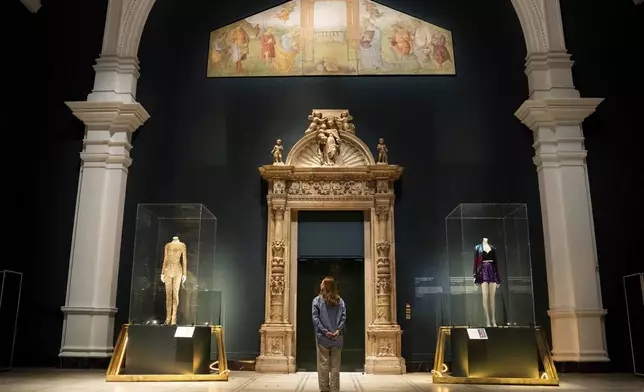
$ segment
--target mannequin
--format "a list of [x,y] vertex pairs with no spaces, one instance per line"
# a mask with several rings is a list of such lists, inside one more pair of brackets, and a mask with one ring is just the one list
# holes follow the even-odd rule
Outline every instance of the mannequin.
[[[181,283],[185,282],[187,273],[187,268],[186,245],[179,240],[178,236],[174,236],[171,242],[167,243],[164,247],[164,257],[161,275],[161,281],[165,284],[166,296],[166,317],[165,324],[176,325],[176,320],[179,298],[179,291]],[[183,263],[180,262],[183,255]]]
[[475,249],[474,268],[474,283],[482,288],[482,298],[487,327],[491,326],[496,327],[495,310],[495,295],[497,287],[500,286],[501,280],[498,271],[496,249],[494,246],[489,244],[487,238],[483,238],[481,244],[476,245]]

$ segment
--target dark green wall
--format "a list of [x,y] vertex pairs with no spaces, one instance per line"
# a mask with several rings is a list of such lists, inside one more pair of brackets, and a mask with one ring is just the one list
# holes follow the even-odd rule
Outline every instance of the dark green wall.
[[[117,325],[127,320],[136,204],[146,202],[203,202],[219,219],[217,264],[226,307],[227,344],[232,358],[255,357],[259,345],[258,328],[263,320],[266,222],[265,188],[255,167],[270,162],[270,150],[277,136],[284,141],[286,152],[303,134],[311,108],[348,108],[355,118],[357,135],[374,149],[378,136],[387,139],[391,161],[406,168],[397,190],[396,227],[398,310],[414,297],[414,277],[446,274],[444,217],[460,202],[523,202],[528,203],[537,321],[547,326],[547,295],[537,179],[532,160],[532,134],[512,115],[528,95],[524,69],[525,45],[519,23],[510,1],[381,1],[388,5],[453,31],[458,76],[420,77],[357,77],[205,79],[209,31],[279,2],[258,0],[226,3],[210,1],[188,2],[160,1],[153,7],[140,46],[141,75],[137,98],[153,117],[135,133],[125,212],[119,283]],[[21,4],[1,6],[17,17],[19,57],[16,84],[20,125],[7,136],[30,141],[22,147],[25,168],[12,173],[10,178],[28,183],[20,188],[19,240],[24,251],[4,264],[26,273],[16,360],[16,365],[56,365],[62,325],[61,307],[64,303],[83,126],[62,102],[68,100],[83,100],[92,87],[94,59],[99,56],[106,2],[69,1],[47,1],[38,15],[29,14]],[[634,223],[642,193],[635,187],[640,121],[636,116],[642,102],[635,81],[641,79],[641,60],[636,59],[636,22],[642,23],[642,7],[635,8],[629,0],[562,3],[569,49],[576,61],[574,81],[583,95],[607,98],[585,125],[589,166],[605,307],[609,310],[607,329],[609,350],[616,369],[628,369],[630,356],[621,291],[621,275],[639,269],[636,231],[626,229]],[[409,359],[422,358],[433,349],[418,327],[402,324],[405,329],[404,355]],[[422,313],[415,310],[413,322],[430,322],[437,307],[425,303]]]

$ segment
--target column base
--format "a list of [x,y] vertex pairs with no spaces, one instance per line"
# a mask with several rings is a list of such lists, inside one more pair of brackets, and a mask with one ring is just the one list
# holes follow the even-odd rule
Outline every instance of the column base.
[[401,354],[401,339],[402,331],[398,325],[394,324],[372,324],[367,329],[368,344],[365,365],[365,373],[370,374],[381,374],[398,375],[406,373],[405,361]]
[[260,355],[256,360],[255,371],[259,373],[270,373],[287,374],[296,372],[296,367],[292,344],[294,333],[292,325],[285,323],[276,323],[274,324],[263,324],[260,329]]
[[114,320],[117,309],[113,308],[85,307],[65,306],[60,308],[65,314],[63,329],[63,337],[59,357],[66,358],[110,358],[113,352],[114,326]]
[[595,310],[553,309],[548,311],[551,321],[552,343],[553,347],[552,354],[554,362],[610,362],[607,352],[604,331],[604,317],[607,311],[602,309]]

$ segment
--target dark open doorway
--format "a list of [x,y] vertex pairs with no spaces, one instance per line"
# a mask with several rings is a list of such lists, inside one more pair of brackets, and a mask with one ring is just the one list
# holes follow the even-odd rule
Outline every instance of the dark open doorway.
[[363,258],[302,258],[298,260],[297,305],[297,336],[296,359],[298,371],[316,371],[316,344],[312,322],[312,299],[319,294],[319,286],[322,279],[326,276],[331,276],[339,282],[340,294],[345,302],[347,309],[347,318],[344,342],[342,353],[341,371],[350,372],[363,371],[365,358],[365,307],[364,264]]

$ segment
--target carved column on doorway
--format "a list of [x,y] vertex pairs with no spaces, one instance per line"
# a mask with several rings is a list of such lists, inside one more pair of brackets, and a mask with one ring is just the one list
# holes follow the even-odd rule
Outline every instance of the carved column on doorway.
[[260,355],[257,359],[256,370],[260,372],[286,373],[295,372],[295,367],[292,346],[293,329],[285,309],[285,299],[288,295],[289,288],[288,279],[289,262],[287,249],[289,248],[288,237],[285,233],[285,217],[288,218],[288,212],[286,208],[286,180],[282,177],[282,173],[278,170],[273,178],[269,178],[269,190],[267,198],[269,211],[268,228],[269,245],[267,251],[267,263],[266,308],[265,321],[260,330]]
[[376,176],[376,188],[374,212],[376,224],[375,229],[375,275],[374,279],[375,289],[375,312],[372,324],[368,326],[367,333],[368,339],[367,354],[365,370],[370,374],[400,374],[405,372],[404,360],[401,355],[401,336],[402,332],[396,321],[395,306],[395,248],[393,228],[394,196],[392,175],[395,169],[388,165],[378,169],[374,169]]

